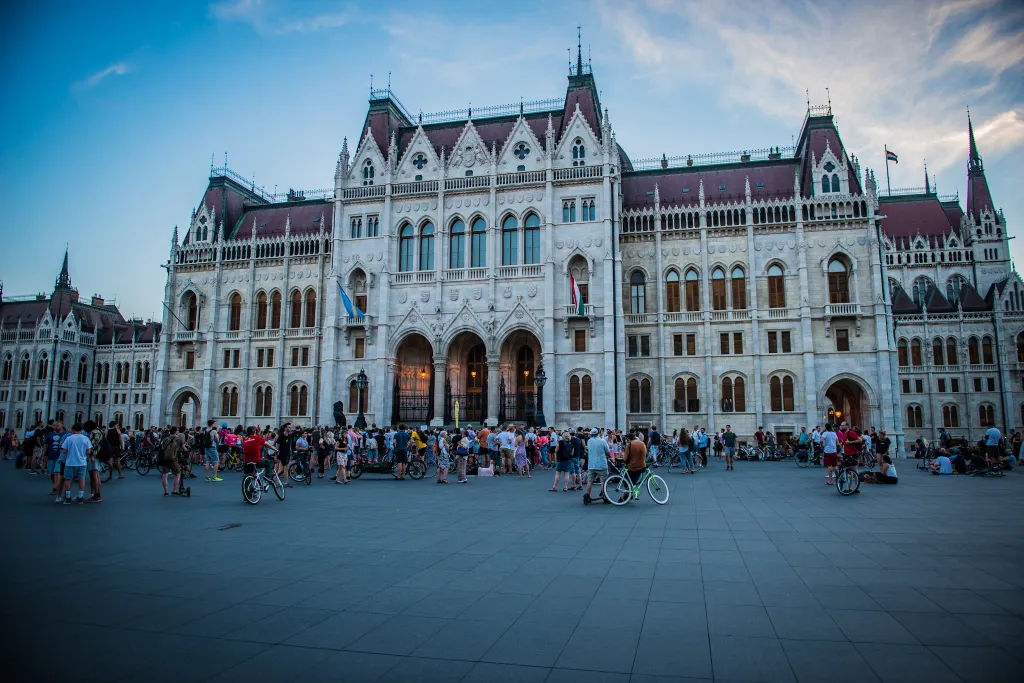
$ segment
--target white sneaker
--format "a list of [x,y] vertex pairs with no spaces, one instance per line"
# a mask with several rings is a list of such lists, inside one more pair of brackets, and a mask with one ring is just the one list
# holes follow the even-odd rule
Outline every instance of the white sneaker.
[[55,500],[55,503],[59,504],[63,502],[64,498],[62,496],[58,496]]

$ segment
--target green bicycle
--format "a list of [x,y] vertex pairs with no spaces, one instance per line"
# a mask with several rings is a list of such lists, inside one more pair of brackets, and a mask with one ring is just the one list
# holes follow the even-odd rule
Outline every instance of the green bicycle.
[[668,502],[670,494],[667,482],[648,468],[641,473],[639,480],[635,485],[630,479],[627,471],[623,468],[616,473],[608,477],[603,486],[603,494],[609,502],[617,506],[623,506],[631,500],[638,499],[640,494],[641,488],[645,486],[652,500],[661,506]]

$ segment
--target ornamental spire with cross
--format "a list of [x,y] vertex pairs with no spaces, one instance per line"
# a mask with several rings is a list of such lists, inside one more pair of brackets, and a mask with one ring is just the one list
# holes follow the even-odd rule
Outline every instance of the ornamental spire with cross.
[[578,35],[578,45],[577,66],[577,70],[576,75],[578,76],[582,75],[582,68],[583,64],[582,59],[581,36],[581,25],[577,25]]
[[68,257],[68,248],[66,247],[62,267],[55,283],[55,289],[71,289],[71,282],[69,274]]

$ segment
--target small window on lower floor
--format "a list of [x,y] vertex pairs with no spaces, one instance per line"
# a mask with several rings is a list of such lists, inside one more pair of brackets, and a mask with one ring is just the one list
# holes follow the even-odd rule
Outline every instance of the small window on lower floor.
[[743,354],[743,338],[741,332],[734,332],[733,335],[733,354]]
[[987,378],[987,388],[989,392],[993,392],[996,390],[995,383],[995,378],[989,377],[991,378]]
[[937,381],[937,391],[940,393],[946,393],[946,382],[945,378],[939,378]]
[[673,334],[673,356],[683,356],[683,334]]
[[923,380],[919,379],[918,379],[916,380],[915,381],[915,392],[918,393],[923,393]]
[[575,329],[573,336],[573,343],[574,352],[586,352],[586,330],[582,329]]
[[950,389],[952,393],[959,393],[959,382],[958,378],[950,378]]
[[187,351],[185,357],[185,369],[195,369],[195,351]]
[[789,353],[792,351],[791,340],[791,331],[781,331],[781,351],[784,353]]
[[730,342],[730,337],[728,333],[720,333],[720,353],[725,355],[729,354]]
[[643,335],[640,340],[641,344],[641,356],[646,357],[651,357],[651,352],[650,335]]
[[977,378],[973,378],[974,392],[979,392],[983,390],[983,383],[982,378]]
[[360,359],[365,356],[365,338],[361,337],[357,337],[354,342],[354,358]]
[[902,382],[902,389],[903,393],[909,394],[911,389],[910,380],[904,379]]
[[686,334],[686,355],[696,355],[696,334]]
[[844,328],[835,330],[836,350],[842,352],[850,351],[849,334],[849,330]]
[[632,358],[638,356],[639,352],[639,343],[637,335],[632,335],[628,337],[628,356]]

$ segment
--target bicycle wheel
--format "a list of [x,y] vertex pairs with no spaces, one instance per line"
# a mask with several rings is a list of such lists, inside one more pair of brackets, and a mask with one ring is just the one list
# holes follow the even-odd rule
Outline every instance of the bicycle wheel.
[[423,479],[426,473],[426,465],[418,460],[415,460],[408,465],[408,475],[411,479],[416,480]]
[[695,453],[692,458],[693,464],[693,470],[696,471],[704,467],[703,459],[699,453]]
[[98,467],[100,479],[104,484],[110,481],[112,477],[113,467],[109,461],[105,462],[98,462]]
[[348,470],[348,477],[351,479],[357,479],[361,476],[362,472],[362,468],[360,464],[357,463],[352,465]]
[[138,458],[136,454],[128,454],[123,461],[123,468],[128,470],[132,470],[136,469],[137,462]]
[[810,459],[806,457],[801,460],[800,457],[796,457],[796,462],[797,466],[801,468],[805,468],[809,467],[810,463]]
[[139,475],[147,475],[153,464],[152,458],[146,455],[139,458],[136,465],[136,470]]
[[295,482],[302,482],[305,480],[305,476],[301,467],[301,464],[293,460],[288,464],[287,474],[288,478]]
[[605,482],[603,486],[603,491],[604,495],[613,505],[620,506],[624,505],[629,502],[632,494],[632,486],[628,478],[622,475],[611,475]]
[[649,494],[654,502],[660,505],[665,505],[668,501],[670,496],[670,492],[666,481],[658,475],[654,474],[647,478],[647,489]]
[[192,473],[192,463],[190,459],[187,458],[183,459],[181,468],[182,470],[182,481],[191,477]]
[[242,487],[243,498],[247,503],[255,505],[260,501],[262,494],[262,488],[257,481],[255,476],[248,475],[243,478]]
[[275,493],[280,500],[285,500],[285,487],[284,482],[282,482],[279,476],[275,474],[270,482]]
[[847,496],[853,494],[859,489],[860,481],[858,474],[855,470],[849,468],[845,468],[837,475],[835,484],[837,491],[842,495]]

